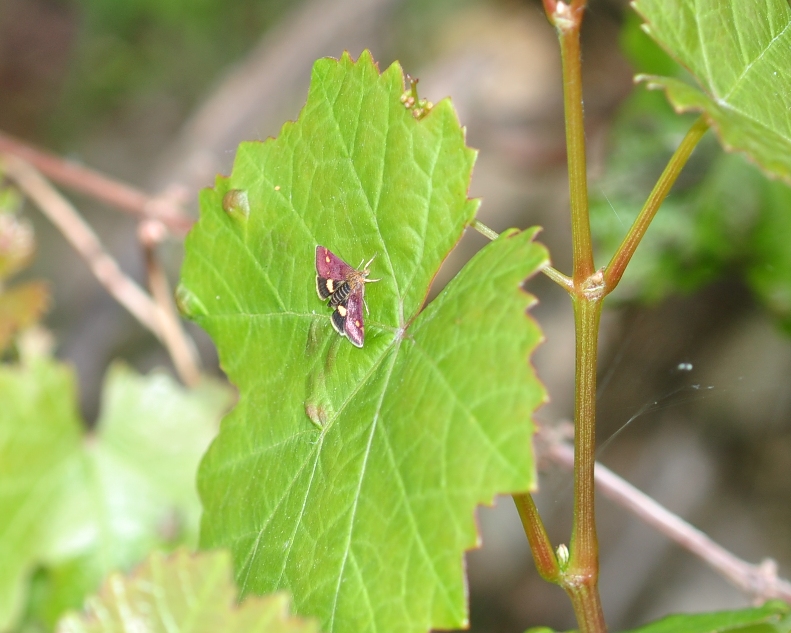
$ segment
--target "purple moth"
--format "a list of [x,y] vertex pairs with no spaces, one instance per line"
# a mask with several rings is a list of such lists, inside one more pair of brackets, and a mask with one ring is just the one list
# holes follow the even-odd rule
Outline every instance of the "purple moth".
[[370,272],[368,267],[374,259],[369,260],[361,269],[355,269],[325,247],[316,246],[316,289],[321,300],[328,299],[328,306],[334,309],[331,318],[332,327],[342,336],[347,336],[352,344],[361,349],[364,342],[364,332],[363,313],[365,284],[378,281],[380,279],[366,279]]

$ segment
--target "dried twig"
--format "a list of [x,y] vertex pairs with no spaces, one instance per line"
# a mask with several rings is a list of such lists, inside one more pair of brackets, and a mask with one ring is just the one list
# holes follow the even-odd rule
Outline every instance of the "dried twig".
[[[715,542],[705,534],[668,510],[601,464],[595,463],[595,482],[603,494],[616,503],[630,510],[637,516],[698,557],[743,591],[754,597],[764,599],[779,598],[791,603],[791,583],[777,576],[777,564],[769,558],[758,565],[751,564],[739,558]],[[540,434],[538,445],[541,457],[571,470],[574,463],[573,449],[561,435],[544,429]]]
[[172,232],[177,235],[184,235],[195,221],[184,213],[182,208],[173,202],[172,196],[153,197],[126,184],[114,180],[103,174],[38,148],[0,132],[0,153],[19,157],[52,180],[117,208],[135,215],[143,219],[148,218],[160,220]]
[[159,309],[161,333],[177,371],[185,384],[189,386],[195,386],[200,378],[200,360],[194,345],[182,326],[173,299],[173,295],[164,271],[156,254],[156,246],[166,237],[166,228],[157,220],[146,220],[139,225],[138,236],[144,247],[150,290]]
[[18,157],[0,154],[4,170],[35,203],[61,232],[88,264],[92,272],[109,293],[160,340],[167,349],[179,375],[185,385],[195,385],[200,377],[200,371],[197,354],[192,343],[182,328],[175,310],[164,272],[154,256],[153,245],[165,236],[165,225],[155,221],[145,223],[140,236],[146,246],[149,274],[155,299],[151,298],[135,281],[125,275],[113,258],[105,251],[99,239],[75,208],[30,165]]
[[39,208],[55,225],[86,261],[94,274],[103,286],[148,329],[161,340],[161,335],[156,304],[136,283],[122,272],[115,261],[103,248],[97,236],[72,205],[43,178],[38,171],[21,159],[11,156],[4,156],[3,161],[4,170],[36,204]]

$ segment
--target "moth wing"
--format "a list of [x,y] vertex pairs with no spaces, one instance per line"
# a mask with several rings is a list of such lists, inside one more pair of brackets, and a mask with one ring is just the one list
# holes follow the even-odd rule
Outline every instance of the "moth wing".
[[316,279],[316,287],[318,295],[323,301],[332,295],[335,289],[335,281],[331,279],[328,279],[317,274]]
[[346,279],[354,270],[354,269],[324,246],[316,246],[316,269],[318,277],[326,279],[341,281]]
[[333,328],[342,336],[346,336],[345,326],[347,319],[347,314],[345,305],[340,305],[340,309],[336,308],[331,315],[331,323]]
[[351,342],[356,346],[362,348],[364,341],[363,302],[364,285],[362,283],[352,289],[346,301],[346,313],[344,327],[345,332]]

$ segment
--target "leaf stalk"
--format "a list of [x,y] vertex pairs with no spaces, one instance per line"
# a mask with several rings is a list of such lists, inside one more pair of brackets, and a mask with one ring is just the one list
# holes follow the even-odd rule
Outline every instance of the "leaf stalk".
[[604,271],[604,283],[608,294],[618,285],[627,266],[660,206],[665,199],[697,144],[710,126],[702,114],[692,126],[669,161],[641,210],[627,234]]
[[512,495],[525,531],[537,569],[544,580],[557,584],[561,584],[561,570],[554,551],[531,494],[530,493]]

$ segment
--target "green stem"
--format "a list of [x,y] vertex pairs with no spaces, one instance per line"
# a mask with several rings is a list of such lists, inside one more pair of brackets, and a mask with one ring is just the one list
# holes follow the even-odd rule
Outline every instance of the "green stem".
[[[574,308],[576,341],[575,396],[575,449],[574,512],[570,548],[570,557],[567,573],[573,579],[572,584],[586,587],[585,599],[599,601],[596,589],[598,577],[598,544],[595,520],[594,485],[597,343],[602,303],[601,293],[592,292],[590,297],[585,292],[573,298]],[[594,628],[590,630],[606,630],[603,628]]]
[[560,584],[560,568],[544,526],[531,494],[515,494],[513,498],[521,519],[531,550],[537,568],[542,578],[549,582]]
[[700,116],[695,122],[671,158],[657,182],[639,214],[626,236],[604,271],[604,279],[607,293],[611,292],[618,284],[627,266],[660,206],[668,194],[694,149],[709,126],[704,117]]
[[550,265],[547,265],[542,268],[542,272],[553,281],[562,287],[570,293],[574,291],[573,280]]
[[571,599],[576,618],[580,627],[578,633],[595,633],[606,632],[606,627],[597,588],[586,583],[581,583],[572,587],[566,586],[564,587]]
[[[586,0],[543,0],[547,16],[558,31],[562,58],[573,255],[573,275],[568,282],[557,275],[549,275],[569,290],[574,305],[576,348],[575,391],[575,456],[574,511],[569,560],[561,568],[557,581],[570,595],[581,633],[605,633],[606,629],[597,586],[598,576],[598,544],[595,521],[594,494],[595,410],[597,349],[600,314],[606,286],[601,272],[595,273],[589,214],[581,72],[580,31]],[[526,525],[527,538],[536,540],[541,521],[528,514],[530,526]],[[538,565],[545,565],[533,552]]]
[[484,224],[476,218],[473,221],[471,226],[477,231],[489,240],[493,241],[500,237],[498,233]]
[[555,10],[553,22],[558,32],[561,51],[564,93],[564,107],[566,127],[566,137],[570,200],[573,258],[573,279],[576,287],[593,273],[594,265],[589,216],[584,125],[581,70],[580,33],[584,2],[575,2],[570,6],[564,5],[564,11]]

